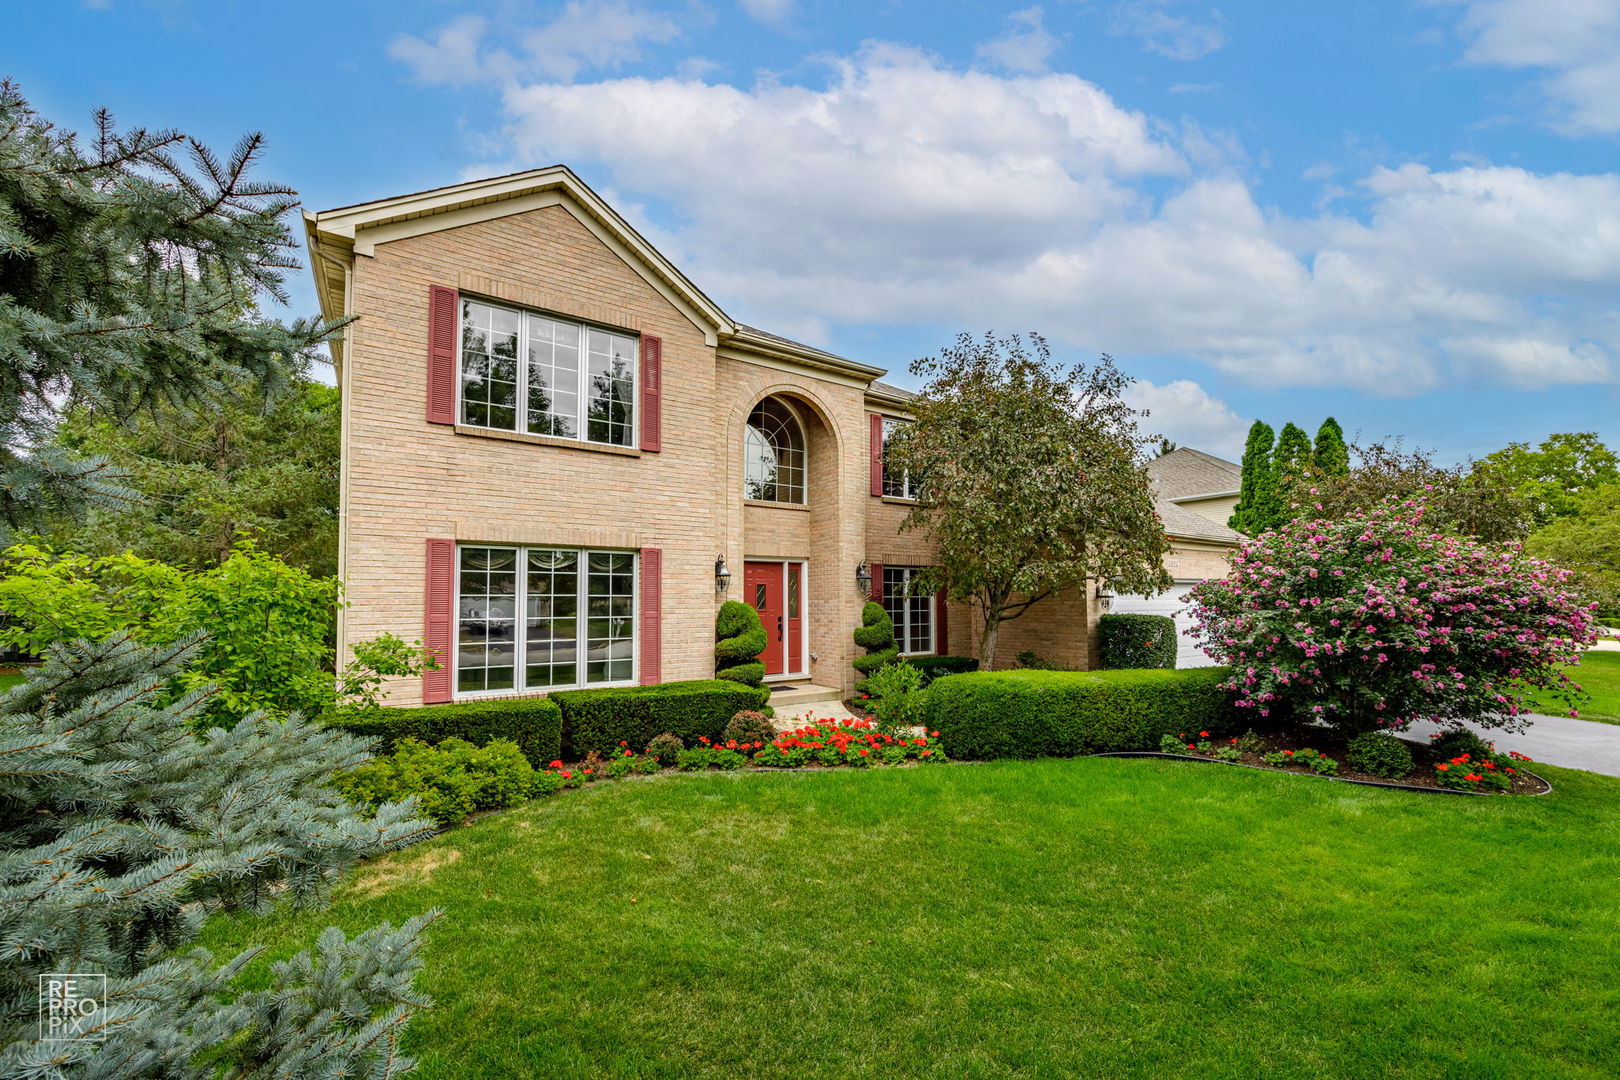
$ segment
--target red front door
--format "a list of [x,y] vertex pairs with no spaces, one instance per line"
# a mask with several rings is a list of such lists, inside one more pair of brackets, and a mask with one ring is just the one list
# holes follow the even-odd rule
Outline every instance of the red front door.
[[767,645],[760,658],[768,676],[797,673],[803,670],[802,639],[802,563],[747,561],[744,568],[745,601],[758,610],[766,635]]

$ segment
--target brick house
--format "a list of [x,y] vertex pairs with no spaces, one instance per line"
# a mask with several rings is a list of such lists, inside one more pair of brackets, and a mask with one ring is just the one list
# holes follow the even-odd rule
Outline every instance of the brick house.
[[[384,632],[423,640],[452,660],[443,670],[389,687],[392,704],[437,702],[592,685],[642,684],[712,676],[714,610],[721,599],[743,599],[759,608],[772,641],[764,658],[772,682],[821,687],[829,699],[852,685],[853,629],[868,595],[888,605],[908,654],[972,654],[975,635],[971,609],[905,593],[908,574],[931,561],[926,537],[898,530],[910,504],[903,479],[883,474],[884,426],[905,421],[908,392],[878,381],[884,371],[735,322],[566,167],[556,166],[305,215],[312,270],[326,317],[359,316],[332,352],[343,402],[340,571],[350,604],[339,619],[339,651]],[[1004,628],[1005,656],[1027,648],[1074,667],[1089,667],[1098,601],[1076,589]],[[1219,546],[1198,538],[1177,546],[1178,575],[1222,573]]]

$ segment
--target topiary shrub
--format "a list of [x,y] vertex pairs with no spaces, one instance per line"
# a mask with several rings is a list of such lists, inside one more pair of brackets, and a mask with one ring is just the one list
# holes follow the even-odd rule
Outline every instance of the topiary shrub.
[[980,663],[976,658],[956,656],[918,656],[907,658],[907,662],[919,672],[924,688],[935,679],[948,675],[977,671]]
[[737,601],[725,601],[718,610],[716,618],[716,678],[723,679],[757,687],[761,684],[765,673],[764,664],[756,659],[767,648],[768,640],[757,611],[748,604]]
[[1407,744],[1394,736],[1384,732],[1366,732],[1349,740],[1345,762],[1352,768],[1372,775],[1389,779],[1398,779],[1411,773],[1414,767],[1413,757]]
[[1177,648],[1177,630],[1173,619],[1160,614],[1102,614],[1098,627],[1101,669],[1171,669],[1175,667]]
[[388,707],[326,719],[325,725],[353,735],[377,739],[379,752],[391,752],[402,739],[410,738],[433,745],[454,736],[480,746],[501,738],[516,744],[533,767],[543,767],[561,755],[562,710],[551,698],[530,697],[462,702],[418,707]]
[[722,736],[729,741],[734,740],[740,744],[758,742],[770,743],[779,735],[774,725],[764,713],[752,710],[745,710],[736,714],[726,725]]
[[769,691],[719,679],[667,683],[645,686],[558,691],[550,695],[563,709],[565,750],[574,757],[582,757],[592,751],[609,755],[621,749],[620,742],[630,747],[645,746],[661,731],[678,735],[687,746],[702,737],[720,739],[727,723],[740,711],[759,708]]
[[874,601],[868,601],[863,605],[861,626],[855,629],[853,636],[856,645],[866,650],[866,654],[855,658],[852,663],[855,669],[864,677],[855,684],[856,692],[867,693],[866,678],[897,658],[899,651],[895,640],[892,620],[882,605]]
[[937,730],[952,759],[1026,758],[1157,749],[1164,735],[1196,734],[1212,738],[1238,729],[1231,694],[1221,686],[1230,673],[1224,668],[1198,668],[1179,671],[1141,670],[1082,672],[1015,670],[954,675],[936,680],[924,696],[923,720],[928,729]]
[[678,763],[679,755],[685,748],[683,740],[672,733],[666,732],[660,734],[649,741],[646,751],[648,755],[654,757],[663,767],[675,767]]

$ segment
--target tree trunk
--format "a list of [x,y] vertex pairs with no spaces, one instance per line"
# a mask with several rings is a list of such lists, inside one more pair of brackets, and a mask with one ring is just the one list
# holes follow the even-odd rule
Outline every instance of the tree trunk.
[[986,671],[993,670],[999,625],[1001,618],[999,612],[986,612],[980,647],[980,669]]

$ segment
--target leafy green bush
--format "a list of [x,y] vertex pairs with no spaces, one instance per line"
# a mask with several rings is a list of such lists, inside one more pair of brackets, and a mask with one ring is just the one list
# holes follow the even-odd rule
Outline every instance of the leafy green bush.
[[1495,753],[1493,746],[1472,730],[1464,728],[1456,728],[1431,739],[1431,746],[1441,756],[1449,758],[1467,754],[1477,758],[1487,759]]
[[750,686],[759,686],[765,673],[764,664],[756,659],[767,646],[768,640],[757,611],[750,605],[737,601],[725,601],[718,610],[716,618],[716,643],[715,650],[717,661],[716,678],[737,682]]
[[378,757],[334,777],[337,787],[348,797],[374,808],[415,795],[423,812],[442,826],[463,820],[475,810],[507,808],[524,802],[534,792],[535,772],[515,743],[498,739],[481,748],[459,738],[448,738],[434,747],[408,737],[400,741],[393,755]]
[[980,663],[976,658],[956,656],[917,656],[907,658],[907,662],[913,666],[922,677],[922,684],[924,688],[935,679],[948,675],[977,671]]
[[665,768],[678,764],[678,757],[685,745],[681,738],[671,733],[666,732],[660,734],[649,741],[645,752]]
[[1228,673],[1224,668],[1198,668],[1181,671],[1143,670],[1088,672],[1054,672],[1027,670],[970,673],[939,678],[928,690],[923,714],[927,728],[939,731],[946,749],[954,759],[1056,756],[1158,748],[1163,735],[1200,730],[1217,734],[1235,728],[1230,694],[1219,686]]
[[741,743],[751,743],[756,741],[768,743],[777,737],[776,727],[764,713],[752,710],[745,710],[736,714],[726,725],[722,734],[724,739]]
[[908,661],[902,660],[885,666],[865,681],[866,691],[871,699],[869,703],[881,732],[891,735],[920,724],[923,705],[922,689],[924,684],[921,672]]
[[720,738],[728,721],[740,711],[760,708],[769,692],[725,680],[695,680],[646,686],[559,691],[549,696],[562,708],[565,745],[571,755],[582,757],[590,752],[612,753],[623,740],[629,747],[647,746],[655,735],[666,731],[680,737],[687,746],[701,737]]
[[[853,638],[856,645],[866,650],[865,655],[857,656],[852,662],[856,670],[864,677],[871,675],[896,659],[899,651],[895,641],[893,623],[883,606],[873,601],[868,601],[863,605],[861,625],[854,630]],[[864,678],[856,682],[855,688],[858,692],[870,693]]]
[[1409,775],[1414,767],[1413,756],[1405,742],[1386,732],[1374,731],[1356,736],[1349,741],[1345,761],[1353,769],[1386,779],[1397,779]]
[[1171,669],[1175,667],[1177,648],[1177,630],[1173,619],[1161,614],[1102,614],[1098,626],[1101,668],[1106,669]]
[[387,752],[407,738],[431,744],[455,737],[479,745],[502,739],[516,744],[530,763],[540,768],[561,756],[562,709],[552,698],[528,697],[472,701],[416,707],[388,707],[332,718],[326,724],[358,736],[381,740],[380,751]]

